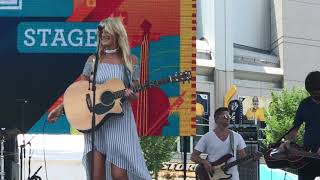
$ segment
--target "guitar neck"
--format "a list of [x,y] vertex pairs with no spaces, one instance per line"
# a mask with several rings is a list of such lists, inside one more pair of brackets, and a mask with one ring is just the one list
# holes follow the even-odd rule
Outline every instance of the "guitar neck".
[[299,156],[301,156],[309,158],[320,159],[320,155],[316,154],[318,153],[306,152],[300,151],[296,153],[291,153]]
[[[172,78],[167,78],[163,79],[155,81],[150,81],[144,84],[139,84],[132,87],[130,89],[135,93],[149,89],[149,88],[158,87],[165,84],[172,82],[174,82],[170,79]],[[115,97],[116,99],[125,97],[125,93],[126,89],[122,90],[114,92]]]
[[225,171],[234,166],[240,164],[253,158],[254,156],[254,154],[253,154],[246,156],[242,158],[236,160],[229,163],[228,163],[221,168]]

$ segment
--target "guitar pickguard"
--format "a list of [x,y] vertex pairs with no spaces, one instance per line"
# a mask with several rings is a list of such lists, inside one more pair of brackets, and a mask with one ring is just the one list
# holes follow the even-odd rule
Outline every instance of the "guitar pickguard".
[[228,174],[226,174],[223,170],[222,172],[221,166],[217,166],[219,167],[215,167],[213,176],[212,176],[208,173],[210,180],[220,180],[229,179],[233,176]]
[[99,115],[105,114],[106,113],[110,111],[113,107],[115,103],[113,102],[111,105],[107,106],[106,106],[101,103],[97,104],[94,109],[94,112]]

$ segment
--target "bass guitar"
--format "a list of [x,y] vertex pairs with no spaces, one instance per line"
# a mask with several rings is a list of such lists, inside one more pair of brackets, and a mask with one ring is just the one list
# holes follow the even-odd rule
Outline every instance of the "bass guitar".
[[227,171],[229,169],[234,166],[242,163],[252,159],[256,157],[261,157],[263,154],[261,152],[257,152],[236,160],[231,162],[227,162],[229,159],[233,157],[233,155],[231,154],[227,154],[222,157],[216,161],[215,162],[211,162],[212,168],[212,172],[207,172],[203,166],[204,165],[198,165],[196,169],[196,173],[197,177],[199,177],[200,180],[221,180],[230,179],[232,176],[232,174],[228,174]]
[[[68,87],[64,94],[64,98],[63,102],[66,116],[71,126],[75,128],[81,132],[91,132],[91,127],[92,113],[95,112],[96,116],[96,127],[99,128],[103,123],[106,120],[111,116],[118,115],[123,115],[121,104],[125,98],[125,91],[126,89],[124,84],[121,80],[117,79],[108,80],[108,81],[101,85],[96,85],[96,104],[94,108],[92,106],[92,102],[93,92],[90,90],[88,90],[88,81],[78,81],[74,83]],[[169,83],[191,81],[191,71],[184,71],[186,72],[181,72],[163,79],[155,81],[150,81],[146,83],[137,85],[130,88],[134,93],[146,90],[150,88],[157,87]]]

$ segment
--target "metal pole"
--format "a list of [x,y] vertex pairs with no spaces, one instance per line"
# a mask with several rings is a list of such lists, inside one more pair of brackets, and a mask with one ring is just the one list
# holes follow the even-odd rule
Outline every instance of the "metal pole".
[[184,159],[184,165],[183,163],[184,169],[183,167],[184,173],[184,180],[186,180],[186,174],[187,168],[186,170],[187,160],[187,136],[183,136],[183,145]]
[[1,150],[0,159],[1,164],[0,162],[1,165],[0,174],[0,176],[1,180],[5,180],[5,176],[4,163],[4,141],[5,143],[4,137],[1,137],[0,144],[1,142],[1,147],[0,152]]

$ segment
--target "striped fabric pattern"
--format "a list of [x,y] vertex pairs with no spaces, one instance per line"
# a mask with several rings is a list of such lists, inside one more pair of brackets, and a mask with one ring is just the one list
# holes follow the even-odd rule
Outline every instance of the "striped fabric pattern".
[[[130,103],[126,101],[122,104],[124,115],[112,117],[106,121],[104,123],[95,133],[95,149],[100,152],[106,155],[106,179],[111,180],[111,163],[123,169],[127,170],[127,173],[130,180],[150,180],[151,178],[148,170],[146,166],[142,151],[140,146],[134,118]],[[116,64],[100,63],[98,67],[97,76],[97,83],[102,84],[110,79],[117,78],[123,80],[127,86],[128,83],[125,74],[125,70],[123,64]],[[85,145],[83,161],[86,171],[88,180],[90,179],[90,164],[88,160],[88,154],[91,150],[91,133],[88,134],[84,134]],[[93,63],[87,62],[82,73],[87,76],[90,76]]]

